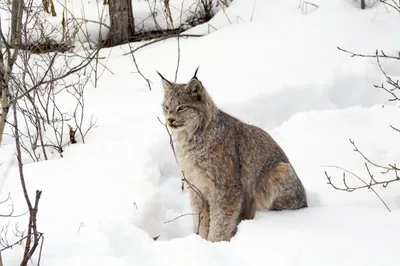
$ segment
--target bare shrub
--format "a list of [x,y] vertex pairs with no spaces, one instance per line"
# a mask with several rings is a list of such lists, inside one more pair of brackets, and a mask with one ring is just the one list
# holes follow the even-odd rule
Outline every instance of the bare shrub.
[[[349,170],[336,166],[329,166],[339,169],[343,171],[342,182],[341,186],[334,184],[330,175],[325,170],[325,175],[329,183],[334,189],[342,191],[351,192],[362,189],[370,189],[382,202],[389,211],[391,210],[384,201],[374,189],[373,187],[377,186],[386,187],[390,184],[395,182],[400,181],[400,177],[399,173],[400,169],[395,162],[391,163],[383,164],[375,162],[366,155],[356,146],[355,141],[350,139],[354,151],[363,158],[367,178],[363,178]],[[388,102],[395,103],[400,103],[400,88],[399,79],[388,75],[381,63],[382,60],[394,60],[400,62],[400,51],[393,55],[388,55],[382,50],[380,51],[376,50],[375,54],[361,54],[352,52],[338,47],[339,50],[348,54],[352,57],[372,58],[376,59],[377,64],[382,74],[385,78],[385,82],[379,84],[375,84],[374,87],[385,91],[388,95]],[[385,4],[399,12],[400,12],[400,2],[398,3],[394,0],[381,0],[381,2]],[[360,185],[356,186],[350,185],[347,181],[348,176],[352,176],[360,181]],[[389,125],[391,129],[400,132],[400,130],[397,126]],[[378,178],[372,173],[376,171],[380,173],[381,177]]]
[[[9,242],[10,229],[7,225],[0,228],[0,254],[4,255],[6,251],[16,245],[25,244],[20,265],[24,266],[35,257],[39,266],[44,237],[43,232],[39,231],[37,226],[39,205],[42,192],[37,189],[34,198],[29,197],[29,189],[26,182],[24,170],[24,162],[46,160],[50,158],[52,154],[62,156],[64,147],[73,143],[80,142],[84,143],[87,132],[96,125],[92,115],[88,120],[85,115],[85,88],[89,85],[96,84],[98,77],[95,66],[103,59],[98,57],[99,49],[85,50],[79,53],[73,53],[71,47],[65,45],[71,36],[65,33],[70,31],[49,27],[42,19],[40,13],[41,7],[34,8],[33,1],[14,0],[19,8],[17,13],[15,34],[12,39],[9,32],[3,31],[0,20],[0,90],[1,94],[0,115],[0,144],[1,146],[4,134],[12,135],[14,139],[20,183],[27,208],[27,224],[12,231],[15,242]],[[0,204],[12,204],[10,212],[0,214],[1,217],[5,217],[11,221],[14,217],[12,201],[10,197],[0,202]],[[74,133],[74,141],[72,142],[70,136],[71,128]],[[71,18],[73,22],[78,20]],[[59,37],[65,34],[65,38]]]

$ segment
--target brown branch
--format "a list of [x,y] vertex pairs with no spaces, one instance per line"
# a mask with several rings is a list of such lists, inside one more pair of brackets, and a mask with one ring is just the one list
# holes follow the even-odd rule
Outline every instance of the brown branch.
[[198,215],[198,225],[196,233],[199,234],[200,224],[203,218],[201,215],[203,212],[205,208],[205,200],[203,195],[199,189],[194,185],[189,182],[186,178],[183,171],[182,170],[183,181],[187,183],[190,188],[198,195],[202,202],[202,207],[199,213],[189,213],[180,215],[168,221],[167,221],[163,223],[168,223],[176,220],[182,217],[192,215]]
[[343,52],[347,53],[351,55],[351,57],[356,57],[373,58],[384,58],[400,60],[400,54],[396,56],[389,56],[384,53],[382,49],[381,51],[381,55],[380,56],[377,49],[375,55],[368,55],[356,53],[343,49],[339,47],[337,47],[337,49]]
[[[174,155],[175,161],[178,166],[178,162],[176,153],[175,149],[171,132],[169,130],[167,125],[161,121],[161,119],[157,116],[158,121],[164,126],[166,130],[168,135],[169,135],[169,143]],[[182,175],[181,182],[181,190],[184,190],[184,178]]]
[[177,60],[177,64],[175,73],[175,77],[174,82],[177,82],[178,73],[180,65],[180,39],[179,34],[177,38],[178,55]]
[[380,59],[379,57],[376,57],[377,62],[380,69],[382,73],[385,77],[386,79],[386,83],[387,83],[393,87],[394,88],[389,89],[385,87],[383,83],[379,85],[374,85],[375,88],[380,88],[384,90],[392,96],[392,98],[387,100],[392,101],[400,101],[400,99],[395,92],[400,90],[400,87],[399,80],[395,81],[389,76],[388,76],[386,72],[383,68],[381,64]]
[[200,215],[203,213],[205,206],[205,202],[204,197],[200,190],[195,186],[188,181],[185,176],[183,171],[182,170],[183,181],[187,183],[191,189],[193,189],[195,193],[199,196],[202,202],[202,207],[199,213],[198,214],[198,225],[197,232],[195,233],[199,234],[200,223],[201,223],[203,216]]
[[[92,52],[90,56],[86,58],[82,62],[75,66],[67,72],[57,77],[55,77],[49,80],[45,80],[46,77],[51,68],[50,66],[42,78],[40,82],[39,82],[23,93],[15,98],[10,102],[10,105],[22,98],[27,94],[35,90],[41,86],[45,84],[53,83],[54,82],[58,80],[64,79],[65,77],[69,76],[74,73],[75,73],[84,68],[91,63],[91,62],[96,56],[99,51],[99,49],[97,49],[93,52]],[[53,65],[54,62],[53,62],[49,65]],[[51,59],[54,60],[56,59]]]
[[[381,185],[386,188],[390,183],[400,181],[399,171],[400,169],[394,164],[388,164],[388,166],[383,165],[376,163],[372,161],[359,150],[354,141],[350,139],[350,141],[354,148],[354,151],[358,153],[363,158],[365,162],[364,164],[370,179],[369,184],[362,179],[351,172],[343,169],[339,167],[335,167],[344,170],[357,178],[365,184],[361,186],[351,187],[347,186],[345,175],[343,177],[343,181],[345,188],[339,188],[332,184],[330,177],[325,173],[329,183],[336,189],[351,192],[355,190],[364,188],[371,189],[385,205],[389,209],[386,204],[371,186]],[[360,57],[375,58],[380,70],[386,79],[386,83],[392,87],[388,89],[383,83],[379,85],[374,85],[374,87],[382,89],[388,93],[392,97],[387,100],[390,101],[400,101],[400,99],[397,95],[397,92],[400,91],[400,87],[399,80],[393,80],[386,72],[383,68],[380,60],[383,58],[388,59],[393,59],[400,60],[400,51],[397,56],[388,56],[382,49],[379,54],[378,50],[375,51],[375,55],[367,55],[354,53],[341,48],[337,47],[339,50],[349,54],[353,57]],[[381,170],[382,175],[388,174],[389,172],[394,173],[395,176],[393,178],[382,181],[377,181],[375,178],[368,165],[371,165]],[[400,7],[400,1],[398,6],[395,1],[391,1],[397,6],[393,6],[385,1],[381,1],[399,11],[400,9],[396,9],[396,8]],[[391,125],[389,126],[394,130],[400,133],[400,130],[395,127]]]
[[36,192],[35,203],[34,208],[30,210],[30,217],[28,227],[28,235],[33,235],[33,244],[31,248],[31,241],[32,243],[31,237],[28,238],[26,242],[23,260],[22,259],[21,266],[26,266],[28,262],[34,253],[38,245],[39,245],[40,235],[37,230],[37,217],[38,205],[41,195],[41,191],[37,190]]
[[174,38],[178,36],[178,35],[182,38],[183,37],[202,37],[205,35],[195,34],[182,34],[178,33],[176,34],[174,34],[160,37],[160,38],[147,43],[140,46],[136,48],[129,52],[122,54],[124,55],[128,55],[132,53],[134,53],[139,50],[155,43],[160,42],[166,40],[170,38]]
[[[32,234],[24,236],[20,236],[22,237],[15,242],[11,244],[9,244],[5,246],[1,249],[0,248],[0,252],[5,250],[10,249],[17,245],[20,245],[24,240],[29,238],[32,237]],[[39,236],[39,238],[42,238],[43,237],[43,233],[38,232]]]
[[[177,217],[164,223],[168,223],[176,220],[179,218],[190,215],[198,215],[198,225],[197,232],[195,233],[199,234],[200,223],[201,223],[202,218],[201,214],[203,213],[205,206],[205,202],[204,197],[200,190],[195,186],[192,184],[187,180],[183,171],[181,171],[182,177],[181,189],[184,190],[184,182],[186,182],[191,189],[199,196],[202,202],[202,206],[201,210],[198,214],[194,213],[184,214]],[[173,152],[176,163],[178,166],[178,162],[175,149],[173,144],[173,140],[172,135],[169,130],[167,125],[161,121],[161,119],[157,116],[158,121],[164,126],[169,136],[170,145]]]
[[[9,213],[7,214],[0,214],[0,217],[8,217],[12,218],[21,217],[25,215],[25,214],[29,212],[27,210],[25,213],[19,214],[14,215],[13,212],[14,214],[14,206],[12,202],[11,204],[11,209]],[[4,202],[1,202],[0,201],[0,205],[2,203]],[[4,201],[5,202],[9,200],[7,199],[8,200]],[[11,201],[11,198],[10,199]]]
[[22,156],[20,144],[20,140],[18,132],[18,121],[16,108],[16,104],[13,104],[14,127],[15,129],[15,140],[17,155],[19,174],[21,184],[23,191],[24,196],[29,210],[33,209],[27,190],[25,181],[23,169]]
[[[389,212],[391,212],[390,208],[388,206],[385,202],[380,196],[372,187],[372,185],[367,184],[363,179],[354,173],[338,166],[330,166],[328,165],[324,167],[329,167],[339,169],[343,171],[343,181],[345,185],[345,188],[341,188],[336,186],[331,182],[331,178],[325,170],[324,172],[326,177],[330,185],[337,190],[349,192],[353,192],[354,190],[362,188],[367,188],[372,190],[373,192],[379,199],[382,202]],[[364,186],[350,188],[346,183],[345,180],[346,180],[345,173],[348,173],[356,178],[363,183],[364,183]]]
[[[180,65],[180,58],[181,54],[180,49],[180,36],[178,33],[177,40],[177,51],[178,49],[177,64],[175,74],[175,78],[174,82],[177,82],[178,73]],[[183,13],[182,15],[183,9],[183,7],[184,1],[182,1],[180,17],[180,25],[182,25],[182,19]],[[172,19],[171,20],[172,22]]]
[[353,140],[349,139],[350,143],[352,144],[354,148],[353,150],[363,157],[363,159],[372,165],[376,167],[381,168],[387,170],[391,170],[391,168],[386,166],[380,165],[376,163],[373,162],[364,155],[358,148],[355,144],[355,142]]
[[[143,79],[147,82],[147,86],[148,86],[150,91],[152,90],[151,85],[151,81],[143,75],[143,74],[140,70],[135,57],[134,54],[134,52],[131,52],[132,59],[134,63],[137,70],[137,71]],[[130,43],[128,43],[129,46],[131,51],[133,51],[133,50]]]
[[[389,164],[388,166],[384,166],[376,163],[372,161],[362,152],[358,148],[355,144],[355,142],[350,139],[350,141],[354,148],[354,151],[358,153],[365,161],[364,165],[370,178],[369,184],[363,180],[359,180],[364,183],[364,185],[352,187],[347,186],[344,176],[343,181],[345,188],[343,189],[336,187],[331,183],[330,184],[336,189],[351,192],[358,189],[362,189],[366,188],[369,189],[373,186],[381,185],[385,187],[390,183],[400,181],[400,177],[398,174],[399,168],[394,164]],[[369,168],[368,164],[369,164],[381,170],[381,174],[386,174],[390,172],[394,172],[395,176],[391,179],[382,181],[377,181],[374,177]],[[355,174],[347,170],[345,171],[358,178]],[[326,166],[329,167],[334,167],[340,169],[340,167],[334,166]],[[330,181],[330,179],[327,180]]]
[[40,235],[41,239],[41,243],[39,253],[38,259],[37,266],[41,266],[40,265],[42,254],[43,247],[44,241],[44,235],[42,232]]
[[[22,261],[20,265],[22,266],[26,266],[29,260],[32,256],[36,249],[39,243],[39,235],[37,229],[37,218],[38,206],[42,191],[36,190],[36,195],[34,205],[31,203],[26,186],[23,168],[22,156],[18,131],[18,120],[16,107],[16,103],[14,103],[13,106],[14,125],[15,131],[15,142],[16,146],[19,175],[22,188],[25,200],[28,207],[29,215],[28,232]],[[33,244],[31,247],[32,236],[33,234]]]
[[7,245],[1,249],[0,248],[0,252],[5,250],[10,249],[15,246],[21,244],[22,242],[23,241],[29,237],[30,237],[30,235],[26,235],[28,236],[25,236],[18,240],[12,244]]
[[175,160],[178,165],[177,158],[177,157],[175,149],[173,142],[173,140],[171,132],[169,130],[167,125],[161,121],[161,119],[157,116],[158,121],[164,126],[166,130],[168,135],[169,135],[169,142],[174,155]]
[[198,213],[185,213],[187,214],[183,214],[176,217],[170,220],[163,222],[164,224],[172,222],[178,219],[183,217],[188,216],[198,215]]

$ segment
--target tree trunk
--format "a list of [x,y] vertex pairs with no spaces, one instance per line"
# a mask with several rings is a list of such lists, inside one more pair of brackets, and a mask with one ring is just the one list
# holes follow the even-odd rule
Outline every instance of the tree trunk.
[[109,4],[110,26],[110,30],[108,38],[111,46],[119,45],[121,44],[128,43],[130,39],[134,36],[134,22],[132,10],[132,0],[109,0]]
[[[20,18],[21,19],[22,19],[22,15],[21,18],[18,13],[19,13],[19,10],[20,0],[14,0],[13,2],[12,0],[11,17],[11,45],[14,49],[15,45],[17,36],[17,26]],[[18,36],[19,38],[21,37],[19,36]],[[23,5],[23,2],[22,3]]]
[[361,9],[365,9],[366,7],[366,5],[365,0],[360,0],[361,4]]
[[57,16],[55,9],[55,7],[53,1],[54,0],[50,0],[50,3],[51,13],[53,17]]
[[[2,144],[2,140],[6,124],[6,120],[9,110],[10,104],[9,93],[10,95],[9,86],[9,81],[12,71],[12,69],[16,61],[21,44],[22,28],[22,14],[23,10],[24,0],[14,0],[12,3],[12,20],[11,45],[14,49],[11,57],[7,60],[4,59],[2,53],[0,56],[0,80],[1,102],[0,127],[0,145]],[[0,50],[4,49],[0,43]],[[11,53],[11,52],[7,46],[6,50]],[[2,29],[0,29],[0,30],[3,35]]]
[[42,0],[42,4],[44,12],[45,12],[49,14],[50,13],[49,8],[49,4],[48,0]]
[[1,103],[0,124],[0,145],[2,144],[2,140],[6,123],[6,119],[8,114],[9,108],[8,87],[8,80],[7,75],[8,74],[4,73],[5,69],[0,69],[0,77]]

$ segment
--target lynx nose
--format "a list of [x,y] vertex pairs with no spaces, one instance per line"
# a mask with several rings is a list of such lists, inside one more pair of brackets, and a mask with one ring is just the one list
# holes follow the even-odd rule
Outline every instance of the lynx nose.
[[167,120],[169,124],[173,124],[175,121],[175,119],[173,118],[168,118]]

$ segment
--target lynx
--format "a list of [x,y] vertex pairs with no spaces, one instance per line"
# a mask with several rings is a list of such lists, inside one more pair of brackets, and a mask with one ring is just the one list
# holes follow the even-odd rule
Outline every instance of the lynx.
[[157,72],[161,76],[164,89],[163,114],[174,138],[177,150],[178,164],[188,184],[191,206],[194,213],[199,213],[202,217],[194,216],[193,229],[203,238],[209,241],[230,241],[237,231],[237,226],[242,220],[253,219],[257,210],[293,210],[307,207],[307,201],[305,189],[284,152],[271,136],[260,128],[243,122],[226,113],[218,108],[197,76],[198,67],[194,76],[187,84],[170,82]]

